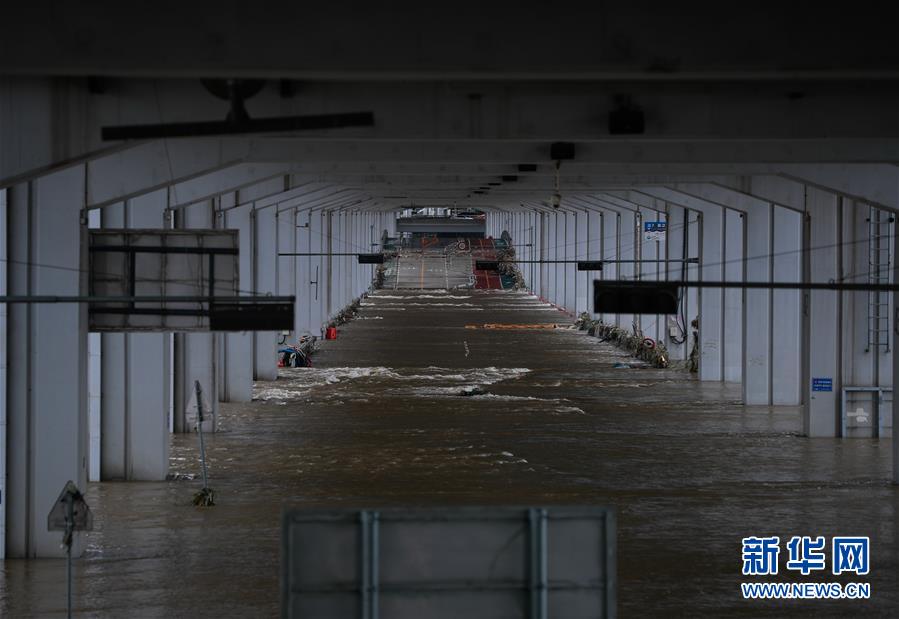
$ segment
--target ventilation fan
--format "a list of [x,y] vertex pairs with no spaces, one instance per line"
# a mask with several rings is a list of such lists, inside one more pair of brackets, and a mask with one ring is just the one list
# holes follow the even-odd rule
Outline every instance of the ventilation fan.
[[192,137],[233,134],[298,131],[374,125],[374,116],[372,112],[356,112],[332,114],[276,117],[251,119],[243,102],[259,92],[265,84],[263,80],[235,80],[203,80],[204,87],[213,95],[230,102],[230,111],[224,121],[189,122],[102,127],[102,140],[138,140],[177,137]]

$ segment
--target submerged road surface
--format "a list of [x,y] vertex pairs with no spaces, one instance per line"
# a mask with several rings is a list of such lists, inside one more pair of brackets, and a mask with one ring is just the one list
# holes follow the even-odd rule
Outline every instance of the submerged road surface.
[[[221,431],[208,439],[212,485],[219,505],[205,510],[190,505],[199,481],[91,484],[86,497],[96,513],[96,531],[88,535],[88,551],[76,564],[76,602],[83,616],[137,617],[226,616],[268,617],[278,615],[279,519],[283,505],[356,506],[423,504],[604,504],[618,508],[619,614],[624,617],[825,616],[899,616],[898,489],[889,483],[889,441],[810,439],[799,436],[799,409],[740,406],[738,385],[702,384],[682,370],[614,369],[626,355],[584,333],[566,329],[483,328],[487,326],[570,324],[570,318],[523,292],[383,290],[364,300],[361,314],[315,357],[315,369],[285,369],[277,381],[257,384],[254,403],[222,405]],[[777,535],[785,542],[791,535],[869,535],[872,540],[871,573],[865,577],[830,576],[829,569],[799,580],[871,583],[871,600],[763,602],[742,600],[739,582],[767,580],[741,576],[741,537]],[[61,613],[65,600],[63,561],[6,561],[0,584],[0,615],[16,617]],[[188,477],[199,473],[195,436],[174,436],[172,473]],[[781,574],[770,581],[784,580],[786,549],[781,545]]]

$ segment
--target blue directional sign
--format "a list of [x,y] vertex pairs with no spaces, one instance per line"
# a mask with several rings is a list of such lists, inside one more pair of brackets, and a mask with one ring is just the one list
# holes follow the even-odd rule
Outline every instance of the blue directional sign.
[[817,377],[819,378],[812,378],[812,391],[829,392],[833,392],[833,379],[831,378]]
[[667,221],[646,221],[643,225],[644,232],[643,234],[644,240],[651,241],[651,240],[662,241],[665,239],[665,234],[667,230]]

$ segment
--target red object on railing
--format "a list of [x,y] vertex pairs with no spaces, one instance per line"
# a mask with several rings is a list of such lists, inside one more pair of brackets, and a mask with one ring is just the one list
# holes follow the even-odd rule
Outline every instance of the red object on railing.
[[333,340],[337,339],[337,331],[336,327],[326,327],[325,338],[327,340]]

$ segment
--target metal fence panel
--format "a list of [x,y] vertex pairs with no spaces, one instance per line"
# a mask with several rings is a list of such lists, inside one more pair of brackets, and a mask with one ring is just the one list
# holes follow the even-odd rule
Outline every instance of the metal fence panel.
[[476,617],[487,619],[564,617],[573,619],[615,616],[616,529],[614,512],[604,507],[460,507],[442,508],[319,511],[293,510],[284,512],[282,539],[282,616],[294,618],[351,617],[397,619]]

